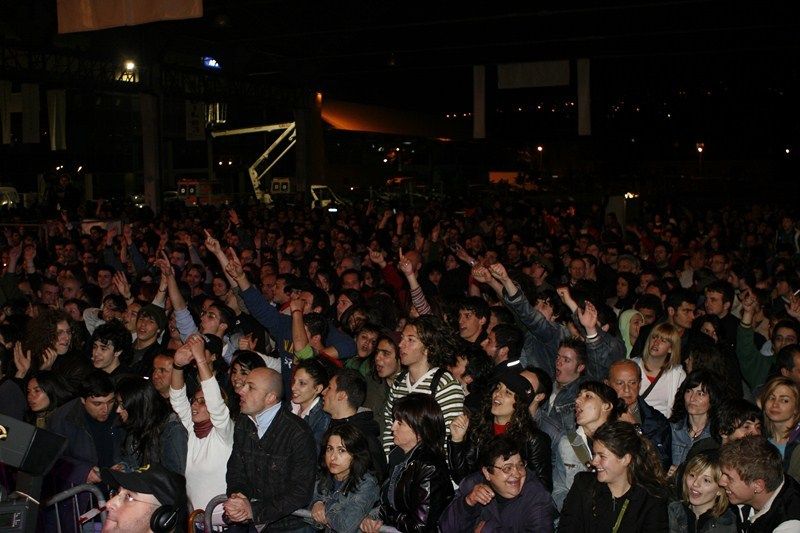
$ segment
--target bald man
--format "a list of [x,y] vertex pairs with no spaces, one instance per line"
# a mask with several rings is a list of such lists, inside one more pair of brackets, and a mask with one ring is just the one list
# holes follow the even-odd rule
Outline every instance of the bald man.
[[238,393],[241,413],[235,427],[233,448],[227,467],[227,491],[229,498],[224,504],[225,513],[232,523],[229,532],[256,532],[255,525],[266,524],[269,530],[293,531],[304,528],[302,520],[291,516],[292,512],[310,503],[315,479],[316,457],[316,446],[308,424],[281,405],[283,390],[281,375],[270,368],[255,368],[247,377],[244,385]]

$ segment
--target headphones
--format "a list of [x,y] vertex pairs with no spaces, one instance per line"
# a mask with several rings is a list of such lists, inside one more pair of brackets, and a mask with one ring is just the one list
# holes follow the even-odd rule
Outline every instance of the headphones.
[[169,505],[162,505],[155,510],[151,516],[150,523],[150,529],[155,533],[171,533],[176,527],[178,519],[178,511],[176,507]]

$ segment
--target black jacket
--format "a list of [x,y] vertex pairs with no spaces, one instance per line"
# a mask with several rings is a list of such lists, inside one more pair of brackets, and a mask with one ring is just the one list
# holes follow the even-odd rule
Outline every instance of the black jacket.
[[563,506],[558,530],[573,533],[607,533],[612,530],[625,499],[630,500],[622,519],[618,533],[665,533],[669,532],[668,515],[668,502],[666,498],[656,497],[640,486],[634,484],[624,498],[615,502],[607,485],[597,481],[596,473],[582,472],[577,474]]
[[[551,492],[553,487],[552,472],[552,445],[550,437],[540,429],[535,428],[532,437],[525,442],[521,449],[521,457],[527,464],[529,469],[533,471],[547,490]],[[480,451],[467,434],[464,441],[457,444],[448,439],[448,459],[454,481],[458,484],[467,476],[479,470],[478,462]]]
[[663,467],[667,469],[672,465],[671,446],[671,428],[666,418],[661,412],[647,404],[643,399],[639,398],[637,401],[640,417],[642,421],[640,428],[643,435],[653,444],[657,451]]
[[[390,456],[389,478],[384,482],[381,492],[380,518],[385,523],[392,526],[405,533],[418,532],[437,532],[437,523],[442,513],[452,499],[454,492],[445,458],[435,453],[423,442],[411,451],[407,461],[403,461],[402,450],[395,448]],[[394,505],[390,504],[389,491],[395,465],[401,469],[397,475],[393,495]]]
[[313,494],[317,464],[316,447],[311,431],[305,422],[282,406],[264,435],[259,439],[255,424],[247,415],[240,415],[235,425],[233,449],[227,465],[227,494],[240,492],[250,499],[255,524],[269,524],[272,529],[291,528],[293,524],[298,527],[302,526],[302,520],[287,518],[297,509],[307,507]]
[[[753,522],[747,530],[750,533],[772,533],[772,531],[784,522],[791,520],[800,520],[800,484],[791,477],[785,474],[784,479],[784,484],[771,506],[768,512]],[[735,509],[734,515],[741,516]]]
[[360,430],[366,438],[376,477],[379,483],[385,479],[387,467],[386,457],[383,451],[380,436],[381,435],[378,423],[374,420],[372,412],[368,410],[362,410],[350,417],[341,419],[331,419],[329,428],[331,428],[348,423]]

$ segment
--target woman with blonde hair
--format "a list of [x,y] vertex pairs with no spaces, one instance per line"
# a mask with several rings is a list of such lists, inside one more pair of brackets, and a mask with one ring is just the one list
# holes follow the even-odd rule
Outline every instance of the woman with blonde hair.
[[730,509],[726,491],[718,484],[722,474],[718,461],[718,454],[715,450],[695,455],[687,464],[680,493],[680,500],[669,503],[669,533],[686,533],[690,532],[703,533],[711,532],[718,533],[737,533],[735,516]]
[[661,412],[665,417],[669,418],[671,414],[676,392],[686,377],[686,373],[681,365],[681,337],[678,328],[669,323],[661,323],[653,327],[646,341],[642,357],[632,358],[640,367],[644,378],[642,385],[640,396],[647,404]]
[[768,439],[778,450],[783,458],[784,471],[796,479],[800,478],[800,452],[797,445],[800,441],[800,387],[791,380],[783,376],[779,376],[772,379],[765,384],[760,396],[760,401],[764,414],[764,434]]

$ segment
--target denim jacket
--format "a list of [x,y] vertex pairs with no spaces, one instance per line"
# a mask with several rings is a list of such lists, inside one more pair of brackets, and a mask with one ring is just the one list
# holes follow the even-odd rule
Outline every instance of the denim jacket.
[[362,519],[367,516],[379,498],[380,488],[375,477],[371,473],[367,473],[355,489],[345,494],[339,490],[335,490],[329,480],[318,478],[314,490],[314,494],[311,501],[310,510],[316,502],[323,502],[328,526],[315,523],[310,519],[305,519],[313,524],[315,528],[338,533],[354,533],[358,531]]
[[685,461],[689,451],[693,444],[700,440],[711,436],[710,429],[710,424],[707,423],[700,435],[692,439],[687,429],[688,418],[677,422],[670,422],[672,442],[672,465],[680,465]]
[[582,376],[560,389],[552,391],[556,396],[551,406],[547,406],[548,408],[546,414],[560,425],[563,432],[567,432],[576,428],[575,413],[575,402],[578,390],[581,384],[586,378]]

